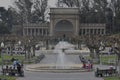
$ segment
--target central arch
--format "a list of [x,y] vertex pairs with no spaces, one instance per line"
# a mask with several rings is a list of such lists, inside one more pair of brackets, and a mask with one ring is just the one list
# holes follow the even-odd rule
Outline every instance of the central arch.
[[72,35],[74,30],[73,25],[70,21],[66,20],[62,20],[58,22],[57,22],[54,29],[55,33],[56,34],[60,36],[65,34],[66,35],[70,36],[71,35]]

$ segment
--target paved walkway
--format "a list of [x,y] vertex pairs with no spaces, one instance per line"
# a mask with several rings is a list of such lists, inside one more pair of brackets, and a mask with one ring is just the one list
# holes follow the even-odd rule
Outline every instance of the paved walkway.
[[88,72],[74,73],[51,73],[37,72],[27,72],[26,70],[25,75],[25,77],[23,78],[19,78],[16,80],[104,80],[102,78],[98,78],[94,77],[94,72]]
[[[101,78],[97,78],[94,76],[94,72],[86,72],[72,73],[56,73],[42,72],[35,72],[25,71],[25,77],[16,79],[19,80],[104,80]],[[95,65],[95,69],[97,67],[108,68],[108,66],[99,65]]]

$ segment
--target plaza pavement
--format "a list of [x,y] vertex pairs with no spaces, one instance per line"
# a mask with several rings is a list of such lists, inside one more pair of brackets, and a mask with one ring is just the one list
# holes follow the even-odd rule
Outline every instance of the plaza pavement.
[[[101,78],[96,78],[94,74],[94,72],[78,72],[74,73],[76,72],[72,73],[57,73],[43,72],[35,72],[25,71],[25,77],[21,78],[23,77],[21,77],[16,80],[104,80]],[[46,58],[40,62],[43,63],[47,63],[45,62],[50,63],[52,63],[50,62],[56,61],[55,56],[51,55],[46,55]],[[71,55],[73,56],[68,56],[70,60],[72,60],[77,63],[79,64],[80,62],[78,55],[73,55],[75,56]],[[101,65],[95,65],[95,69],[97,67],[107,68],[109,66],[102,66],[104,65],[100,66]]]
[[19,80],[104,80],[101,78],[97,78],[94,76],[94,72],[88,72],[74,73],[54,73],[40,72],[33,72],[25,71],[25,77],[16,79]]
[[[25,73],[24,72],[25,76],[23,77],[18,77],[17,80],[104,80],[101,78],[97,78],[94,76],[94,72],[80,72],[76,73],[78,72],[74,73],[56,73],[42,72],[33,72],[24,70],[26,71],[24,71]],[[107,68],[110,66],[100,65],[95,65],[94,68],[98,67],[101,68]],[[0,65],[0,69],[1,71],[1,67]]]
[[[76,73],[78,72],[74,73],[56,73],[42,72],[35,72],[25,71],[25,77],[20,77],[16,80],[102,80],[104,79],[95,77],[94,72],[95,71],[91,72],[80,72]],[[107,68],[108,68],[108,66],[100,65],[95,65],[94,68],[98,67]]]

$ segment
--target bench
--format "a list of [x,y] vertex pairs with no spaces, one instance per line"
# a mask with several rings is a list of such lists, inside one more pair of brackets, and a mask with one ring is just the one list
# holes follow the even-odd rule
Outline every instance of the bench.
[[12,76],[16,76],[17,75],[22,77],[23,75],[24,77],[24,72],[25,71],[21,70],[21,74],[20,72],[19,74],[17,69],[2,69],[2,74],[5,75]]
[[95,76],[98,77],[111,76],[115,75],[117,73],[116,69],[100,69],[102,70],[98,69],[95,71]]

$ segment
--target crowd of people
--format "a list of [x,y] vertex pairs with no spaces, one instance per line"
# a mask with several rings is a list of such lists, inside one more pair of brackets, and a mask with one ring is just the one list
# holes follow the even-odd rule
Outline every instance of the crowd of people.
[[80,56],[80,59],[83,65],[82,64],[82,68],[87,69],[88,69],[88,71],[92,70],[93,68],[93,64],[92,60],[87,60],[83,57]]
[[[18,75],[21,76],[22,76],[23,70],[23,63],[20,63],[18,59],[13,58],[11,59],[12,65],[6,65],[6,68],[5,69],[9,71],[5,74],[8,75],[15,76],[16,73],[15,72],[16,69]],[[12,72],[12,70],[13,70],[13,71]],[[11,72],[10,73],[10,71],[11,71]]]

